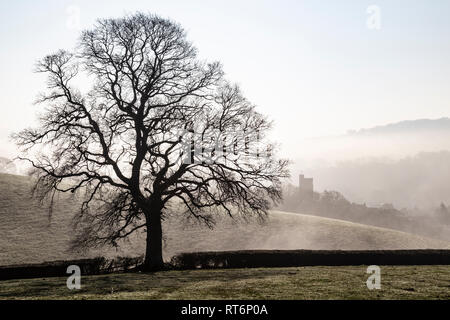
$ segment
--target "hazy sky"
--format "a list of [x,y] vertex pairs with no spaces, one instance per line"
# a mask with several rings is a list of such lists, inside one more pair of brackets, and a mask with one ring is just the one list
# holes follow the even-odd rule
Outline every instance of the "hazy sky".
[[[36,60],[61,48],[71,49],[75,44],[79,33],[76,22],[79,11],[80,28],[90,28],[97,18],[119,16],[137,11],[151,12],[174,19],[183,25],[203,58],[221,61],[229,79],[241,84],[248,98],[275,121],[274,135],[283,145],[283,154],[293,158],[302,138],[340,134],[350,130],[409,119],[426,118],[438,118],[450,115],[450,0],[373,0],[247,1],[185,1],[165,0],[92,1],[30,0],[10,1],[0,0],[0,109],[0,155],[14,156],[14,148],[6,141],[11,132],[33,124],[36,108],[31,104],[38,92],[44,88],[44,77],[31,73]],[[366,11],[372,4],[381,10],[381,29],[368,29],[367,21],[372,15]]]

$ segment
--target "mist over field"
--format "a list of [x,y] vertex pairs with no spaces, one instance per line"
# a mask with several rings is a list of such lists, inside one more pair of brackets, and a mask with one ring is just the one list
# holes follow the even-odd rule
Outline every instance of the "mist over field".
[[[192,225],[187,220],[185,228],[177,219],[168,220],[166,226],[171,226],[165,236],[166,242],[165,246],[166,258],[185,251],[206,250],[274,249],[365,249],[414,248],[445,247],[450,240],[450,211],[447,207],[450,203],[450,118],[410,121],[351,132],[343,136],[315,139],[311,146],[303,145],[298,152],[308,156],[306,161],[298,160],[293,163],[293,175],[290,188],[285,189],[285,201],[277,209],[299,214],[282,215],[275,213],[269,219],[269,224],[264,226],[248,223],[241,224],[226,220],[218,222],[214,230]],[[21,221],[38,232],[46,234],[46,227],[50,235],[56,232],[49,241],[57,243],[62,239],[66,248],[70,237],[70,218],[76,210],[55,209],[52,222],[47,226],[46,209],[30,203],[32,210],[15,207],[20,197],[32,201],[29,192],[33,182],[27,178],[16,178],[12,176],[2,176],[5,182],[2,197],[3,204],[10,202],[4,209],[1,216],[5,230],[2,237],[12,237],[3,240],[3,244],[18,245],[9,229],[11,210],[16,213],[15,221]],[[342,199],[326,200],[327,194],[317,194],[317,199],[305,199],[300,201],[297,177],[297,172],[302,172],[314,178],[314,192],[335,191],[342,195]],[[0,172],[12,174],[26,174],[27,170],[23,163],[0,158]],[[143,239],[139,238],[126,251],[122,249],[112,255],[140,255],[143,249]],[[5,253],[12,250],[5,247],[3,251],[9,258],[3,257],[3,263],[13,263],[26,262]],[[328,220],[300,215],[307,214],[346,221]],[[56,250],[54,258],[65,257],[65,250]],[[350,228],[355,237],[346,238],[346,228]],[[388,229],[400,231],[398,234],[387,232]],[[59,231],[51,227],[55,222]],[[434,239],[435,243],[420,239]],[[26,253],[27,257],[32,257],[35,253]],[[27,237],[36,234],[24,232]],[[334,237],[327,238],[331,231]],[[33,242],[24,238],[23,242]],[[27,221],[28,213],[32,218]],[[61,229],[59,223],[64,223]]]
[[[167,215],[163,224],[164,232],[164,260],[169,261],[174,255],[184,252],[271,249],[283,250],[294,249],[353,250],[408,249],[445,249],[450,247],[450,239],[446,240],[417,234],[364,224],[296,213],[291,213],[272,211],[264,223],[255,218],[245,220],[238,217],[232,219],[224,214],[216,217],[216,228],[210,230],[204,225],[182,214],[173,206],[171,213]],[[76,234],[73,230],[72,219],[78,211],[79,202],[76,197],[63,194],[56,197],[53,212],[49,215],[49,202],[42,204],[31,197],[32,179],[28,177],[5,174],[0,174],[0,265],[11,265],[37,263],[48,261],[87,258],[102,256],[109,258],[120,256],[137,257],[145,253],[145,234],[140,233],[123,242],[116,249],[108,246],[97,248],[84,252],[71,251],[71,242]]]
[[[315,191],[334,190],[343,194],[348,200],[373,206],[392,204],[397,208],[418,209],[432,211],[442,203],[450,205],[450,134],[450,118],[403,121],[366,129],[350,130],[344,135],[297,140],[296,148],[286,144],[285,153],[292,159],[290,183],[298,185],[298,174],[302,173],[314,178],[314,187]],[[27,175],[30,166],[25,162],[1,157],[0,162],[0,173],[20,174]]]
[[443,203],[450,204],[450,159],[450,151],[441,151],[439,152],[425,152],[399,159],[371,158],[351,160],[338,162],[334,166],[313,168],[310,172],[317,180],[317,188],[323,190],[338,190],[347,196],[350,200],[360,203],[377,206],[388,203],[398,208],[407,208],[412,209],[417,208],[428,210]]
[[[350,131],[346,135],[305,140],[303,145],[298,150],[299,157],[295,161],[293,165],[293,172],[297,173],[302,172],[315,178],[315,187],[316,191],[333,190],[341,192],[346,198],[352,201],[377,206],[388,203],[400,208],[431,210],[443,203],[450,204],[450,126],[450,118],[443,119],[406,121],[372,128]],[[293,184],[296,185],[296,175],[294,174]]]

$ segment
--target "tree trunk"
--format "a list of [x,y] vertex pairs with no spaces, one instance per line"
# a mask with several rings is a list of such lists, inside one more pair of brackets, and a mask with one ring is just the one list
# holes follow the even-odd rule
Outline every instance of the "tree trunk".
[[146,253],[143,267],[143,271],[156,271],[164,269],[164,264],[162,254],[162,234],[161,213],[160,209],[153,211],[146,217],[147,221]]

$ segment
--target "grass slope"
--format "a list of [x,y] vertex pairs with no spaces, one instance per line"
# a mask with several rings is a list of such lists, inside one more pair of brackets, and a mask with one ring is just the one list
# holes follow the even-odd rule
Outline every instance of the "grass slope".
[[0,299],[187,299],[191,300],[208,299],[226,300],[231,299],[256,299],[260,300],[277,299],[439,299],[450,300],[450,268],[446,266],[381,266],[381,290],[368,290],[366,284],[367,277],[366,266],[347,266],[345,267],[311,267],[289,268],[176,271],[160,272],[152,274],[132,273],[82,277],[81,282],[82,288],[78,291],[69,291],[66,286],[66,278],[35,279],[2,281],[0,287]]
[[[264,249],[320,249],[329,250],[418,249],[450,248],[449,244],[441,241],[429,239],[402,232],[325,218],[296,214],[273,212],[265,224],[249,223],[222,218],[216,229],[212,230],[194,224],[173,214],[164,223],[165,242],[164,253],[167,261],[175,254],[184,252]],[[94,250],[88,254],[81,256],[68,250],[70,240],[73,233],[70,223],[71,219],[77,208],[77,201],[66,195],[59,195],[51,219],[47,208],[31,198],[30,192],[31,182],[28,177],[0,174],[0,265],[34,263],[55,260],[77,259],[98,256],[137,256],[144,253],[144,238],[137,236],[121,246],[120,250],[110,249]]]

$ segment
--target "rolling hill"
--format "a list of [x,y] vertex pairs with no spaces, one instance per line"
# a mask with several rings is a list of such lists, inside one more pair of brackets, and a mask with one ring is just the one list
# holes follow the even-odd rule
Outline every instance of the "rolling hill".
[[450,118],[445,117],[438,119],[424,119],[408,120],[370,128],[362,129],[355,131],[349,131],[348,134],[351,135],[364,135],[387,134],[409,133],[426,132],[450,132]]
[[[239,219],[233,220],[220,216],[218,226],[213,230],[195,224],[173,212],[164,223],[165,242],[164,253],[167,261],[176,253],[200,251],[259,249],[339,249],[345,250],[372,249],[417,249],[450,248],[449,243],[402,232],[325,218],[290,213],[272,212],[265,224],[253,222],[245,222]],[[76,211],[77,205],[76,199],[63,195],[58,196],[51,218],[47,208],[31,198],[30,190],[32,185],[30,177],[0,174],[0,265],[35,263],[54,260],[75,259],[98,256],[138,256],[144,253],[144,239],[139,234],[122,244],[119,249],[96,249],[82,255],[68,251],[70,238],[73,234],[71,226],[71,218]]]

